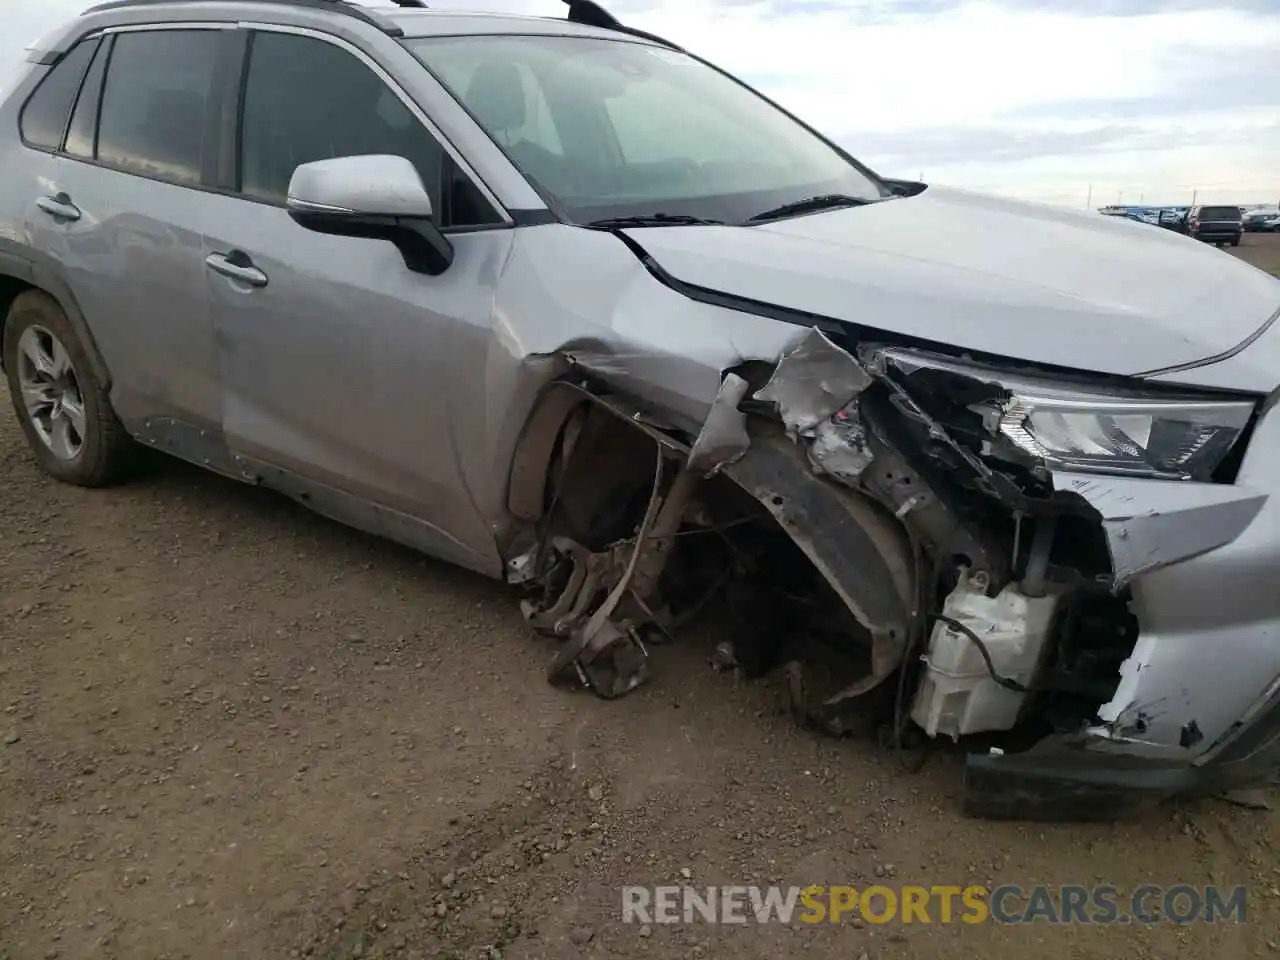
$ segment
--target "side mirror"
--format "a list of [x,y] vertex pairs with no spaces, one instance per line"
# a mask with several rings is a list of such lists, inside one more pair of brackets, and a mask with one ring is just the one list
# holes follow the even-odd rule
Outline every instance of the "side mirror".
[[431,200],[414,165],[402,156],[370,155],[337,158],[304,164],[296,169],[290,181],[286,205],[292,219],[306,229],[329,235],[386,240],[396,245],[409,270],[437,276],[453,262],[454,248],[434,223]]

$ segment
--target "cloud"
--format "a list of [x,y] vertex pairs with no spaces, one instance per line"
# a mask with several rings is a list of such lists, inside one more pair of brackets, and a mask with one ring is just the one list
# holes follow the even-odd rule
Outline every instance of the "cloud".
[[[1066,13],[1079,17],[1095,18],[1110,17],[1136,17],[1192,11],[1232,10],[1261,15],[1277,13],[1275,0],[994,0],[1000,6],[1014,10]],[[963,4],[947,0],[936,0],[936,7],[955,7]],[[935,0],[918,0],[922,3],[935,3]]]
[[[931,128],[879,134],[850,134],[839,138],[851,151],[887,167],[974,164],[1005,164],[1048,158],[1069,158],[1079,163],[1087,159],[1105,159],[1117,153],[1136,158],[1145,153],[1173,151],[1207,146],[1204,132],[1190,128],[1153,129],[1146,125],[1112,123],[1086,126],[1071,130],[1019,126],[1011,127]],[[1265,124],[1227,125],[1215,130],[1211,144],[1217,146],[1246,149],[1280,141],[1280,123]]]
[[[1280,0],[603,0],[624,21],[670,38],[743,78],[889,175],[914,176],[1042,198],[1085,198],[1090,183],[1105,191],[1181,199],[1200,185],[1225,203],[1280,197],[1280,137],[1274,127],[1280,103]],[[0,0],[0,83],[26,43],[78,12],[92,0]],[[510,11],[562,18],[567,10],[561,0],[432,0],[432,6]]]
[[1236,112],[1258,108],[1280,112],[1280,56],[1224,56],[1222,49],[1195,45],[1173,48],[1160,56],[1158,60],[1166,89],[1142,96],[1078,99],[1044,102],[1018,108],[1008,115],[1015,119],[1107,119],[1162,120]]

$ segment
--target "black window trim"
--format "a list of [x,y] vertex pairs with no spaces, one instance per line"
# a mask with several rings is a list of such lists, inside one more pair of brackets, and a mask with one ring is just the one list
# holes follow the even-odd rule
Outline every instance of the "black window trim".
[[221,158],[227,166],[219,168],[217,192],[230,194],[243,201],[284,210],[284,204],[240,193],[240,161],[245,91],[247,86],[253,33],[268,32],[299,36],[327,43],[353,56],[373,72],[402,103],[442,148],[445,166],[441,177],[450,164],[470,180],[485,201],[502,219],[498,223],[441,227],[441,232],[448,236],[508,229],[528,225],[516,216],[523,211],[509,211],[459,151],[394,77],[367,53],[345,39],[307,27],[251,21],[242,21],[234,27],[244,36],[238,46],[238,61],[224,78],[220,95],[228,109],[224,111],[219,129],[219,141],[230,141],[229,157]]
[[[49,66],[23,102],[18,112],[17,121],[20,143],[28,149],[50,155],[56,155],[62,152],[72,118],[83,89],[83,85],[105,36],[102,30],[94,30],[87,33],[70,44],[65,51]],[[77,81],[68,110],[63,120],[62,129],[57,145],[51,148],[32,143],[25,136],[23,128],[23,119],[31,102],[62,63],[69,56],[83,44],[94,43],[94,48],[85,64]]]
[[[100,43],[80,83],[57,154],[59,156],[80,161],[96,161],[99,137],[98,133],[99,121],[108,72],[110,67],[115,44],[115,35],[103,34],[100,38]],[[91,157],[83,157],[67,153],[67,142],[81,99],[86,93],[86,84],[100,55],[103,59],[103,67],[102,76],[96,92],[95,102],[91,106],[90,124],[91,128]]]

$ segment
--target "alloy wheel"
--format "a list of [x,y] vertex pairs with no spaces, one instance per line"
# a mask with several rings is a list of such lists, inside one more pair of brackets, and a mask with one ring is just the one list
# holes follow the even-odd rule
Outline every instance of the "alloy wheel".
[[58,459],[66,461],[74,460],[83,449],[87,428],[84,401],[74,367],[65,347],[56,336],[44,327],[33,325],[22,332],[17,345],[17,375],[23,403],[28,417],[37,435]]

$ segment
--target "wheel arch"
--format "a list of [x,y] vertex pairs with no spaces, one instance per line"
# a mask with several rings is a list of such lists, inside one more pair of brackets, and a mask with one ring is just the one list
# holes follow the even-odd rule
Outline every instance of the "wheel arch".
[[[62,281],[57,271],[40,255],[32,251],[18,252],[0,245],[0,342],[3,337],[9,314],[14,301],[23,293],[34,291],[42,293],[51,298],[64,313],[80,341],[89,359],[94,375],[105,391],[109,391],[112,383],[109,370],[76,299],[67,284]],[[0,369],[4,359],[0,355]]]
[[[900,664],[907,650],[914,609],[917,571],[905,526],[871,498],[833,483],[813,472],[799,448],[783,435],[776,424],[757,423],[746,455],[723,466],[723,475],[758,502],[804,554],[874,640],[872,675],[838,694],[833,700],[862,695],[886,679]],[[548,384],[530,412],[513,458],[507,486],[508,510],[523,521],[536,522],[542,518],[553,461],[567,425],[583,407],[600,406],[615,415],[621,428],[640,431],[681,459],[687,459],[692,447],[679,431],[620,394],[600,395],[585,387],[562,380]]]

